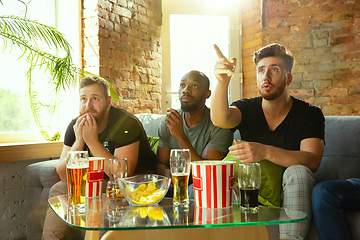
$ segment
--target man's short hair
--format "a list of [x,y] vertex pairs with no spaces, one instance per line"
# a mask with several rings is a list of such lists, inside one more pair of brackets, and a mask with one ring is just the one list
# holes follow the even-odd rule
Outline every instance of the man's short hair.
[[260,61],[265,58],[270,57],[278,57],[282,59],[285,65],[285,70],[287,70],[290,74],[294,64],[294,59],[291,52],[284,47],[283,45],[276,43],[272,43],[260,49],[254,53],[254,57],[253,59],[256,66],[257,66]]
[[191,70],[191,71],[187,73],[184,77],[190,75],[197,75],[202,79],[205,84],[204,83],[205,88],[204,91],[207,90],[209,90],[210,86],[210,81],[208,77],[202,72],[195,70]]
[[88,76],[83,78],[82,78],[80,82],[80,89],[85,88],[83,87],[89,86],[94,84],[98,84],[102,86],[104,89],[105,98],[110,96],[110,88],[108,82],[104,79],[100,77],[96,76]]

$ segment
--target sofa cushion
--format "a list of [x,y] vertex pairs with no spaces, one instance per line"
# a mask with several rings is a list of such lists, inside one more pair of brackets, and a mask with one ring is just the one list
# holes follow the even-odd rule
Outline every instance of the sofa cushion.
[[153,136],[158,137],[158,129],[161,119],[166,115],[157,114],[145,113],[142,113],[134,115],[141,121],[141,122],[148,136]]
[[148,135],[147,137],[151,148],[152,150],[155,154],[156,156],[157,154],[157,150],[159,142],[159,137],[150,136]]
[[315,175],[317,182],[328,180],[355,178],[360,178],[360,147],[359,143],[360,127],[360,116],[325,116],[325,139],[324,154],[320,165]]
[[58,160],[49,160],[31,164],[26,167],[26,182],[27,184],[26,189],[27,199],[26,197],[27,219],[27,239],[30,240],[41,239],[44,221],[48,204],[48,199],[50,188],[57,182],[61,180],[56,172],[56,167],[58,163]]
[[318,170],[315,175],[317,182],[329,180],[336,180],[340,179],[343,180],[351,178],[360,178],[360,159],[352,157],[346,156],[324,156],[322,160],[321,164]]
[[[259,192],[259,202],[264,205],[271,206],[280,207],[281,201],[281,195],[282,189],[281,185],[283,172],[285,168],[281,166],[275,164],[267,160],[263,160],[259,162],[261,167],[261,186]],[[238,185],[238,181],[237,176],[239,160],[234,158],[229,152],[226,157],[222,161],[233,161],[236,163],[234,177],[235,175],[235,184]]]
[[359,137],[360,133],[360,116],[325,116],[325,142],[324,157],[329,156],[344,156],[355,157],[359,159],[360,153]]

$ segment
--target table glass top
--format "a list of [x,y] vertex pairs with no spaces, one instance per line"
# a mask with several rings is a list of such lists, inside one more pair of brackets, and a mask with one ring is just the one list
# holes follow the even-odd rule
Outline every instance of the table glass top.
[[260,206],[258,213],[247,212],[240,210],[240,205],[236,204],[229,208],[217,209],[211,209],[195,207],[194,201],[190,200],[189,208],[173,206],[172,198],[164,198],[158,205],[142,206],[129,205],[126,200],[114,201],[107,198],[106,193],[100,197],[87,199],[87,211],[81,213],[68,209],[69,202],[68,195],[63,195],[50,198],[49,203],[54,212],[64,221],[72,227],[89,230],[127,230],[157,228],[182,228],[186,227],[199,228],[225,227],[244,226],[267,225],[290,223],[302,221],[307,217],[305,213],[290,209],[279,208],[264,206]]

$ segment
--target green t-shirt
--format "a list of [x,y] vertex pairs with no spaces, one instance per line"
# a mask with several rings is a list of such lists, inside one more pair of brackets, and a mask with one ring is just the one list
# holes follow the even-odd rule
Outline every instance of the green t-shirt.
[[[205,110],[204,116],[201,122],[195,126],[190,128],[187,126],[185,121],[184,112],[180,109],[177,110],[183,119],[183,129],[186,135],[191,143],[197,154],[201,156],[203,151],[205,147],[209,147],[218,151],[228,153],[228,147],[231,146],[233,139],[233,133],[230,129],[225,129],[214,126],[210,118],[210,109],[206,107]],[[172,149],[176,149],[180,147],[176,139],[171,136],[169,128],[165,124],[166,116],[161,120],[158,131],[159,139],[159,147],[169,147]]]

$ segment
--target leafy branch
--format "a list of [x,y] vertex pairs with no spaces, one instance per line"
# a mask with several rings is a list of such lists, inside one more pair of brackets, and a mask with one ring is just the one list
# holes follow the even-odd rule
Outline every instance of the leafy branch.
[[[70,51],[71,49],[69,44],[64,38],[64,36],[55,29],[28,19],[23,19],[13,16],[4,16],[0,18],[0,35],[3,39],[4,43],[4,51],[10,42],[11,46],[15,45],[19,47],[23,52],[20,58],[25,58],[30,65],[26,75],[28,80],[30,104],[35,122],[45,140],[59,140],[60,136],[58,132],[54,133],[56,137],[50,137],[45,128],[41,123],[41,108],[50,108],[50,105],[42,104],[38,99],[38,93],[32,89],[33,82],[31,77],[32,71],[36,68],[43,69],[50,74],[50,80],[49,82],[54,84],[54,92],[56,97],[61,89],[69,89],[74,86],[78,82],[79,76],[83,76],[85,72],[77,67],[72,62]],[[66,52],[66,56],[62,58],[46,52],[40,49],[38,45],[35,46],[29,43],[29,39],[33,41],[37,40],[44,41],[48,46],[63,50]],[[56,104],[49,110],[51,115],[54,113]]]
[[[31,109],[36,124],[44,138],[50,141],[55,140],[59,140],[60,136],[58,132],[51,138],[45,128],[41,123],[41,110],[46,107],[52,116],[57,105],[57,100],[51,105],[40,102],[38,98],[39,93],[33,89],[32,72],[35,69],[42,69],[49,74],[49,78],[48,82],[54,86],[54,95],[56,100],[61,89],[66,90],[75,87],[81,78],[88,75],[94,75],[79,68],[73,64],[71,56],[71,47],[69,43],[65,38],[64,34],[60,33],[56,28],[26,18],[27,10],[27,4],[20,0],[16,0],[26,6],[24,17],[12,16],[13,15],[0,16],[0,36],[3,40],[3,51],[10,47],[10,52],[13,46],[17,46],[23,52],[18,58],[24,58],[29,64],[29,68],[26,74],[28,81],[28,91]],[[45,47],[55,50],[62,53],[63,57],[59,57],[41,49]],[[114,101],[118,101],[119,99],[112,85],[109,82],[111,95]],[[3,4],[1,0],[0,4]]]

